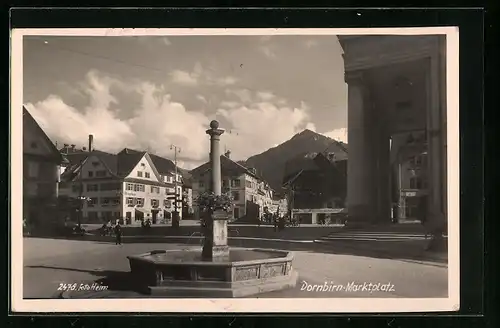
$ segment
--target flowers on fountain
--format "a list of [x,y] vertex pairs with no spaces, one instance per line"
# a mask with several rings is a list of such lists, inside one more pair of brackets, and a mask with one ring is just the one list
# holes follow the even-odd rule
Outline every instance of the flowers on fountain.
[[225,193],[221,195],[216,195],[212,192],[206,192],[199,195],[197,199],[197,204],[199,208],[200,212],[206,212],[210,213],[219,210],[228,211],[232,208],[233,202],[233,197],[229,194]]

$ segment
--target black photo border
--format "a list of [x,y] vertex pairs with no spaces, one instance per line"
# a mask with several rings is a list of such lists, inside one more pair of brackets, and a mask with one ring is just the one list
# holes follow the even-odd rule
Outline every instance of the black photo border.
[[[423,315],[394,313],[379,315],[329,314],[238,314],[204,315],[212,318],[206,319],[223,326],[242,326],[266,324],[321,325],[341,324],[358,325],[370,317],[370,323],[393,327],[429,324],[455,326],[465,318],[464,326],[482,326],[487,322],[482,315],[492,307],[485,307],[485,298],[491,287],[485,288],[484,278],[493,274],[485,272],[485,259],[491,261],[493,256],[492,243],[485,251],[485,240],[496,240],[487,238],[485,233],[494,233],[491,223],[482,220],[485,213],[484,164],[484,79],[489,76],[484,69],[484,35],[485,11],[481,8],[396,8],[392,9],[346,8],[237,8],[158,8],[150,9],[128,8],[80,8],[76,9],[52,8],[12,8],[9,13],[10,28],[154,28],[177,27],[220,28],[265,28],[306,28],[400,27],[459,26],[460,42],[460,194],[460,259],[461,269],[460,276],[460,312]],[[152,314],[121,318],[122,313],[67,314],[45,314],[25,313],[12,315],[7,319],[15,326],[51,325],[58,324],[71,327],[116,326],[120,327],[153,325],[172,326],[203,324],[201,314]],[[10,220],[4,219],[4,238],[10,242]],[[7,124],[5,131],[9,129],[9,114],[7,110],[3,122]],[[10,188],[5,182],[11,177],[7,169],[2,184]],[[13,260],[7,250],[7,269]],[[10,288],[5,298],[9,312]],[[4,88],[7,102],[9,98],[8,88]],[[4,140],[7,144],[10,138],[6,135]],[[10,64],[5,75],[9,77]],[[3,199],[8,199],[8,189]],[[7,218],[10,214],[7,203]]]

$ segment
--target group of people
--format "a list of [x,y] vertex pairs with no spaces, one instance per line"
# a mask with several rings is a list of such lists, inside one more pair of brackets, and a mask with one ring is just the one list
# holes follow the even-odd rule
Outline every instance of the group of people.
[[104,234],[109,234],[113,232],[115,236],[115,244],[117,245],[121,245],[122,243],[122,228],[119,220],[117,220],[114,224],[111,220],[103,224],[102,230]]

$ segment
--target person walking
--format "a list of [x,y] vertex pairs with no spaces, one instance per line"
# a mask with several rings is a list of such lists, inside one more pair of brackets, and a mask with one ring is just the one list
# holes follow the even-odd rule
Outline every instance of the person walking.
[[120,222],[118,221],[115,226],[114,229],[116,241],[116,245],[121,245],[122,243],[122,232]]

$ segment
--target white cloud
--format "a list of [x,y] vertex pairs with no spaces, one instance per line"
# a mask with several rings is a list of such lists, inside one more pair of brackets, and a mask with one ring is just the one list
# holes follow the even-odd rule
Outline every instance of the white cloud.
[[265,36],[261,36],[259,40],[262,42],[267,42],[271,40],[272,36],[270,35],[263,35]]
[[161,41],[164,45],[168,46],[172,45],[171,41],[166,37],[162,37],[161,40]]
[[233,95],[237,97],[240,101],[244,103],[248,103],[252,102],[253,99],[251,91],[247,89],[226,89],[225,92],[228,95]]
[[[153,152],[168,158],[173,156],[167,145],[173,143],[182,148],[180,159],[187,169],[208,160],[209,144],[205,131],[212,116],[208,117],[202,112],[189,111],[182,103],[176,102],[165,87],[146,82],[119,81],[93,71],[88,74],[80,87],[90,98],[88,106],[79,109],[69,106],[60,95],[52,95],[40,102],[26,104],[27,109],[53,141],[78,145],[80,147],[86,146],[88,135],[93,133],[96,148],[104,151],[117,152],[126,147],[141,149],[149,149]],[[243,98],[248,97],[249,103],[244,105],[235,101],[222,102],[231,109],[220,109],[218,113],[224,120],[224,128],[236,130],[237,134],[224,134],[220,141],[231,150],[235,159],[243,159],[266,150],[271,147],[288,139],[309,122],[309,110],[304,103],[298,108],[283,106],[259,100],[256,95],[245,89],[235,90]],[[120,99],[111,93],[120,89],[127,92],[127,97],[135,96],[140,98],[141,104],[135,111],[132,118],[122,119],[117,114],[121,109]]]
[[239,80],[236,78],[231,76],[219,77],[215,76],[215,74],[209,70],[204,69],[201,63],[197,62],[194,67],[192,72],[189,72],[181,70],[175,70],[170,73],[171,81],[177,84],[185,86],[197,86],[201,84],[214,85],[224,87],[236,84]]
[[202,95],[197,95],[196,98],[197,99],[206,104],[208,103],[207,99]]
[[230,76],[225,76],[227,77],[212,79],[214,78],[209,78],[209,82],[218,86],[223,86],[221,87],[233,85],[237,83],[238,81],[238,79],[234,77]]
[[318,45],[319,44],[317,40],[309,39],[310,40],[306,40],[304,44],[306,47],[307,48],[309,49]]
[[310,130],[314,132],[316,132],[316,127],[314,123],[310,122],[308,123],[307,123],[305,128]]
[[223,109],[219,109],[218,114],[230,123],[231,129],[237,132],[236,134],[223,135],[222,140],[226,147],[232,151],[232,157],[236,159],[244,159],[254,154],[257,154],[285,141],[289,139],[300,130],[309,119],[309,114],[307,109],[303,107],[297,108],[275,106],[274,104],[266,102],[261,102],[248,106],[244,106],[229,110]]
[[221,107],[234,108],[240,106],[241,106],[241,104],[240,102],[232,101],[222,101],[220,104]]
[[348,143],[348,137],[347,128],[339,128],[322,134],[326,136],[341,142]]
[[171,81],[177,84],[185,86],[194,86],[198,85],[198,75],[184,71],[180,70],[175,70],[170,73]]
[[263,92],[258,92],[257,95],[259,98],[260,99],[264,101],[268,101],[275,98],[275,95],[271,92],[261,91]]
[[261,46],[259,47],[259,51],[264,54],[267,58],[271,59],[275,59],[276,58],[276,54],[275,53],[271,48],[272,47],[265,45],[267,46]]

